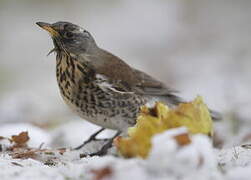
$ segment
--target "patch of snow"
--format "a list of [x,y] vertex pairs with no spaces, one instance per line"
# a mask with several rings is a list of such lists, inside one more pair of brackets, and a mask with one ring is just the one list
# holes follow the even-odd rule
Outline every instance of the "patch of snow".
[[218,157],[218,161],[220,166],[226,170],[231,168],[238,167],[242,167],[251,166],[251,148],[245,148],[238,146],[236,147],[231,148],[227,149],[224,149],[220,151],[219,150]]
[[[14,159],[5,152],[0,152],[0,174],[1,180],[31,180],[35,179],[40,180],[63,180],[67,179],[82,180],[93,180],[95,177],[95,171],[105,168],[111,169],[111,175],[103,179],[118,180],[139,179],[150,180],[154,179],[159,180],[192,180],[196,179],[211,180],[246,180],[250,179],[251,165],[251,150],[248,148],[237,147],[218,151],[213,148],[211,140],[207,136],[198,134],[190,136],[192,143],[183,146],[178,145],[174,137],[178,135],[187,132],[186,128],[179,128],[169,130],[155,136],[152,141],[153,146],[148,158],[144,160],[139,158],[123,159],[125,158],[108,155],[103,157],[93,157],[79,158],[80,151],[72,151],[67,148],[63,155],[58,152],[51,154],[46,154],[40,153],[37,159]],[[75,125],[85,125],[85,122],[73,123],[55,130],[55,132],[65,130],[66,134],[73,134]],[[35,139],[39,139],[39,135],[40,129],[33,128],[33,130],[38,132],[30,133]],[[17,131],[5,132],[4,136],[12,135],[20,132],[16,130]],[[44,164],[49,161],[51,157],[53,162],[51,166]],[[85,130],[82,135],[85,133],[87,138],[90,133]],[[14,130],[16,128],[10,127],[4,129],[10,129]],[[26,124],[22,127],[28,127]],[[74,142],[70,140],[69,142]]]
[[[52,138],[51,148],[52,147],[76,147],[78,146],[86,140],[94,133],[100,129],[100,127],[90,123],[82,119],[75,119],[75,120],[62,124],[51,132]],[[97,138],[104,138],[111,137],[114,133],[114,131],[110,130],[106,130],[99,134]]]
[[217,167],[216,157],[214,152],[210,141],[208,137],[204,135],[196,135],[191,137],[192,143],[181,148],[176,142],[173,136],[184,133],[184,128],[179,128],[164,132],[163,134],[157,135],[153,138],[153,148],[147,160],[149,169],[152,173],[168,177],[173,177],[173,179],[205,179],[221,179],[221,174],[218,172]]

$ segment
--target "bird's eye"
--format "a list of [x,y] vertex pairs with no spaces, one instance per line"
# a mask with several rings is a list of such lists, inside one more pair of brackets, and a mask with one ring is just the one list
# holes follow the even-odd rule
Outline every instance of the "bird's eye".
[[85,30],[84,29],[83,33],[89,36],[89,32]]
[[72,38],[74,34],[71,32],[66,32],[65,35],[67,38]]
[[69,24],[65,24],[64,27],[64,29],[67,29],[69,26]]

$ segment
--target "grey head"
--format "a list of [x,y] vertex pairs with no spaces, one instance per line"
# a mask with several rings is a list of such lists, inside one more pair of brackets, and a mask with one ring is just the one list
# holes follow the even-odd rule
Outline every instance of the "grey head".
[[69,53],[77,55],[85,53],[90,53],[95,50],[97,46],[94,39],[88,31],[87,31],[83,28],[77,25],[67,22],[60,21],[52,24],[41,22],[37,22],[36,24],[47,31],[48,31],[52,38],[55,48],[53,51],[60,52],[64,51],[64,52],[69,54]]

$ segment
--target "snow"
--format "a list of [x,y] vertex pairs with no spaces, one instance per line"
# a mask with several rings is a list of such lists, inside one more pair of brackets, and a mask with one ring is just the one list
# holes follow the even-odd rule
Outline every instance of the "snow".
[[223,168],[228,169],[238,167],[251,167],[251,148],[249,147],[245,148],[243,145],[243,147],[237,146],[239,147],[228,148],[230,149],[224,149],[219,152],[218,156],[219,160],[218,158],[219,165],[225,167]]
[[[103,157],[92,157],[80,158],[79,156],[82,151],[74,151],[67,149],[63,154],[57,153],[50,154],[40,153],[37,158],[33,159],[29,158],[25,159],[13,159],[4,149],[0,155],[0,174],[1,180],[31,180],[35,179],[40,180],[63,180],[67,179],[82,180],[91,180],[97,178],[95,172],[106,168],[111,169],[111,174],[107,175],[104,179],[118,180],[137,179],[151,180],[152,179],[161,180],[165,179],[176,180],[194,180],[198,179],[209,180],[219,180],[223,179],[232,180],[248,180],[251,174],[251,149],[249,145],[230,148],[226,148],[221,150],[216,150],[212,145],[211,139],[207,136],[198,134],[191,136],[191,143],[183,146],[178,145],[176,141],[173,137],[186,132],[186,128],[176,128],[157,135],[152,140],[153,146],[148,158],[144,159],[137,158],[125,159],[119,156],[107,155]],[[60,129],[69,136],[61,136],[69,139],[71,132],[69,128],[79,125],[78,121],[69,123],[68,129],[63,127],[54,129],[55,133],[47,133],[46,136],[51,138],[48,142],[53,139]],[[33,132],[33,137],[31,134],[31,141],[37,135],[42,137],[40,133],[44,131],[25,123],[23,125],[19,124],[18,127],[27,127],[19,129],[25,129]],[[15,126],[8,126],[9,132],[4,135],[16,131]],[[5,140],[1,140],[0,144],[4,144]],[[51,165],[44,162],[53,162]]]
[[150,155],[148,160],[149,164],[148,165],[150,170],[155,172],[155,174],[163,174],[163,176],[175,179],[220,179],[221,175],[217,170],[217,164],[215,155],[209,138],[203,135],[197,135],[192,137],[192,143],[182,148],[179,147],[173,137],[173,133],[178,134],[182,133],[183,129],[173,129],[175,130],[170,130],[160,135],[155,136],[153,140],[153,149]]
[[[59,126],[51,132],[52,137],[52,141],[51,146],[56,147],[64,146],[77,147],[81,143],[87,139],[88,139],[90,135],[94,133],[100,129],[100,127],[88,122],[83,120],[84,119],[77,118],[70,122],[65,123]],[[105,130],[105,131],[101,133],[98,137],[100,138],[104,138],[108,137],[112,135],[114,131],[110,130]],[[69,133],[70,130],[73,133]]]

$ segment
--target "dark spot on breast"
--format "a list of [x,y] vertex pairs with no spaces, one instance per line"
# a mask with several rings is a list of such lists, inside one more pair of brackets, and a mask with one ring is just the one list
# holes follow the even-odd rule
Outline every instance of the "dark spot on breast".
[[82,67],[78,64],[77,63],[77,68],[80,72],[84,73],[85,72],[83,68],[84,67]]
[[65,86],[64,86],[67,90],[70,85],[69,81],[66,81]]
[[63,72],[60,77],[60,82],[62,82],[66,80],[65,73],[66,72]]

